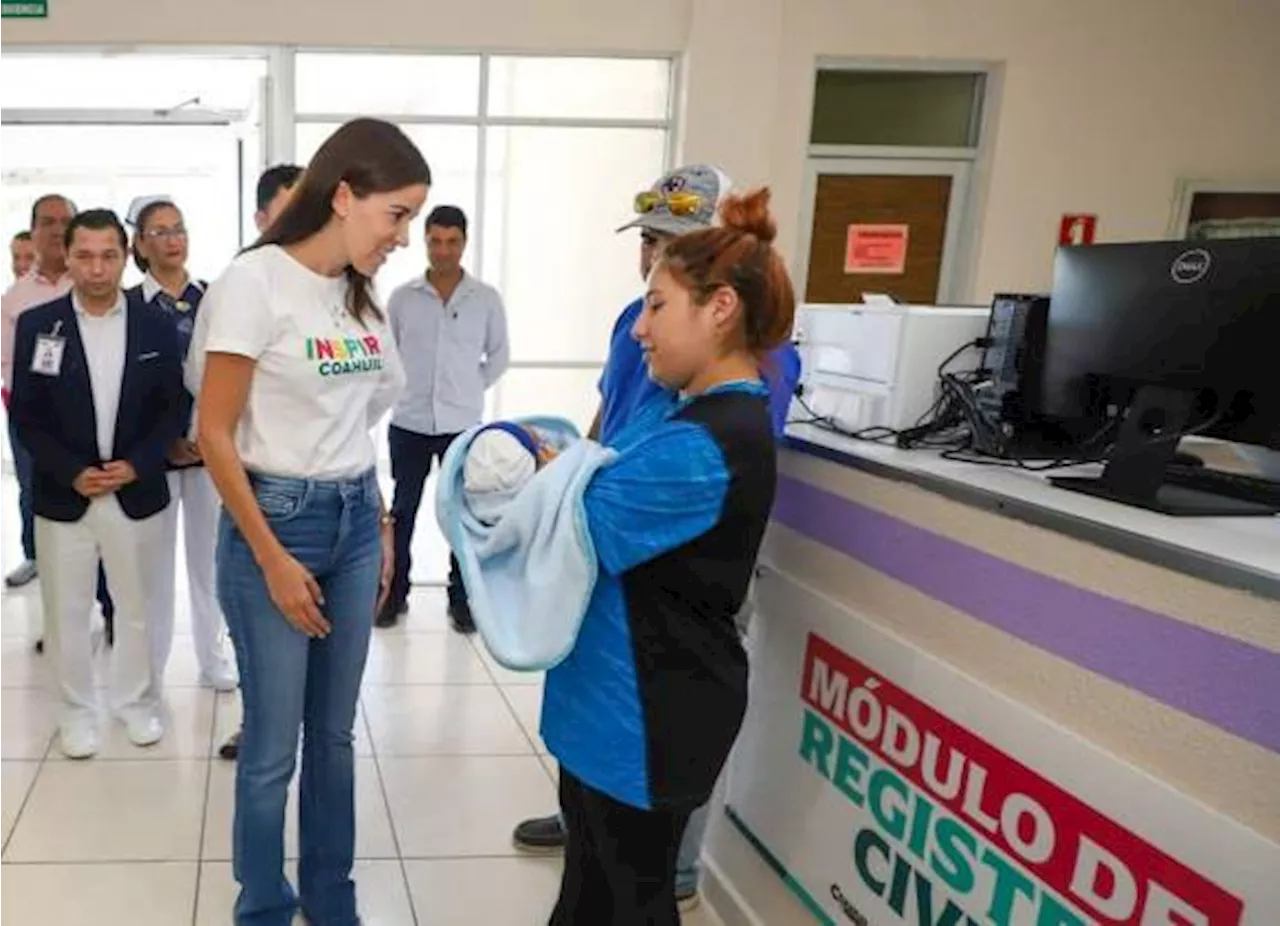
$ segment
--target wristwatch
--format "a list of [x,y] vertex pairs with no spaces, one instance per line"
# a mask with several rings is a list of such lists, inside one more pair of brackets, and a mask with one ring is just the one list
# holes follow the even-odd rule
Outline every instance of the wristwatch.
[[394,526],[396,519],[394,514],[389,512],[381,515],[379,523],[380,527]]

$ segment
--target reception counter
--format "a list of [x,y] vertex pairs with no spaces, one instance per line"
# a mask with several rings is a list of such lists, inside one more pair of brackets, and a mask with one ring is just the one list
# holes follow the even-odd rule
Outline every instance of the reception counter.
[[818,923],[1037,926],[1274,926],[1280,922],[1280,518],[1179,520],[1055,489],[1036,473],[943,461],[934,454],[870,445],[804,426],[794,428],[780,457],[778,497],[762,556],[751,635],[752,705],[722,787],[706,847],[707,892],[725,923]]

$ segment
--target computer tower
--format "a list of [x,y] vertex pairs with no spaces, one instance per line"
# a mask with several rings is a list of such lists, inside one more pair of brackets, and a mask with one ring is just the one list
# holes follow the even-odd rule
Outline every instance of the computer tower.
[[1019,430],[1033,423],[1033,416],[1040,403],[1039,391],[1041,386],[1050,300],[1046,295],[997,294],[993,302],[986,338],[988,342],[981,365],[990,377],[976,395],[979,406],[992,422],[998,422],[1008,430]]

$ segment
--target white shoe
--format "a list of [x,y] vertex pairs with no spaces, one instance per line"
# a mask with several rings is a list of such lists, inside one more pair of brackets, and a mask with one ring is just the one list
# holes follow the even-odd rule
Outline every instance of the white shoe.
[[212,667],[207,670],[202,671],[200,680],[202,685],[219,692],[234,692],[239,686],[238,677],[234,671],[225,659],[219,659]]
[[96,719],[78,719],[60,724],[59,745],[62,752],[69,759],[87,759],[92,757],[98,752],[100,745]]
[[132,744],[138,747],[145,747],[153,745],[162,739],[165,731],[162,723],[156,714],[144,711],[130,711],[120,715],[120,719],[124,723],[129,738]]
[[5,578],[5,584],[9,587],[14,588],[23,587],[38,578],[38,570],[37,563],[32,560],[26,560]]

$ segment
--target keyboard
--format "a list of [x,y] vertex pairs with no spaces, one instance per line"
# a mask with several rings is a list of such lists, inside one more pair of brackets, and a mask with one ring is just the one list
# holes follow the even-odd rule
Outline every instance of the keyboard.
[[1171,464],[1166,469],[1164,482],[1170,485],[1198,490],[1239,500],[1280,508],[1280,483],[1255,476],[1202,467]]

